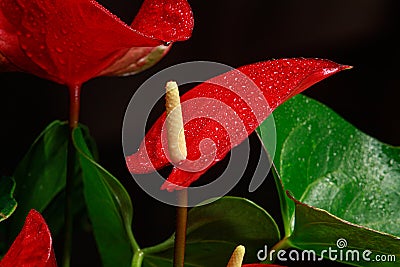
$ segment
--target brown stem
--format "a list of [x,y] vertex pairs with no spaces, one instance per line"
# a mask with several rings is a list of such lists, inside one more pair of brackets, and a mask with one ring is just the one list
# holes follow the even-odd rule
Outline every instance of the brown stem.
[[176,212],[176,228],[174,250],[174,260],[173,267],[184,267],[184,261],[186,241],[187,217],[187,213],[188,193],[186,188],[181,190],[177,191],[178,205]]
[[62,267],[69,267],[70,265],[72,245],[73,222],[72,205],[72,197],[73,185],[75,172],[75,165],[76,157],[75,150],[73,145],[72,134],[74,129],[78,127],[79,118],[80,102],[80,93],[81,85],[74,85],[69,87],[69,93],[70,97],[69,108],[69,126],[70,130],[68,146],[67,155],[67,165],[66,184],[65,188],[66,196],[64,220],[65,225],[64,240],[64,248],[62,262]]
[[69,125],[71,129],[77,128],[79,120],[80,104],[80,97],[81,85],[79,84],[77,85],[73,85],[69,86],[70,105],[69,110]]

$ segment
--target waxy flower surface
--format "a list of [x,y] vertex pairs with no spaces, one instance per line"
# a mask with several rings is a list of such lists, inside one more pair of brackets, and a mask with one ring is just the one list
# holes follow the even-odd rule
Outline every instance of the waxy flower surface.
[[[189,186],[218,161],[222,160],[232,148],[238,145],[262,123],[272,112],[279,105],[291,97],[303,91],[314,84],[340,71],[351,67],[322,59],[293,58],[295,59],[281,59],[262,62],[244,66],[209,80],[193,88],[181,97],[182,109],[187,149],[187,159],[175,166],[162,188],[171,191]],[[165,112],[155,123],[146,135],[137,153],[126,157],[127,166],[131,173],[138,174],[149,173],[162,168],[170,164],[164,127],[166,116]]]
[[52,243],[52,238],[46,222],[39,212],[35,210],[31,210],[28,215],[21,231],[6,254],[0,262],[0,267],[14,267],[18,266],[25,267],[56,267],[57,265]]
[[[145,64],[140,62],[154,62],[163,55],[167,48],[162,44],[189,39],[193,28],[193,18],[190,6],[186,0],[145,0],[130,27],[95,1],[89,0],[1,0],[0,7],[0,70],[21,70],[71,87],[79,86],[84,82],[94,77],[102,75],[121,75],[139,71]],[[156,57],[149,61],[145,61],[148,56]]]

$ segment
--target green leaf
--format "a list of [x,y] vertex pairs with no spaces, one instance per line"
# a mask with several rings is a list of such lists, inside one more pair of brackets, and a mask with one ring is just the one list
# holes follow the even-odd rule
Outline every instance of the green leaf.
[[[130,266],[134,250],[137,254],[139,249],[132,235],[131,226],[133,210],[129,196],[120,183],[111,175],[96,163],[97,151],[93,140],[90,136],[86,127],[80,125],[73,133],[75,147],[77,151],[74,180],[74,189],[72,193],[73,203],[73,213],[75,214],[84,209],[85,202],[92,223],[95,236],[104,266]],[[20,206],[12,217],[11,230],[13,234],[8,238],[12,240],[19,231],[29,210],[33,208],[43,213],[54,236],[64,224],[65,186],[67,163],[67,154],[70,130],[67,123],[56,121],[47,127],[34,143],[27,154],[19,165],[14,175],[17,183],[16,196]],[[86,201],[82,201],[84,196]]]
[[[188,216],[187,243],[185,261],[185,266],[226,266],[232,253],[236,246],[240,244],[246,246],[245,262],[253,262],[257,261],[257,254],[258,250],[263,249],[265,245],[271,246],[278,242],[280,238],[279,230],[275,222],[266,211],[252,202],[246,199],[234,197],[224,197],[212,203],[202,206],[196,207],[190,210]],[[154,247],[143,249],[144,257],[143,266],[172,266],[174,236],[173,236],[163,243]]]
[[[57,236],[63,234],[62,229],[65,223],[64,221],[65,203],[65,189],[64,189],[57,195],[56,195],[43,212],[43,216],[44,216],[54,238],[57,238]],[[74,176],[74,188],[72,192],[72,213],[74,218],[85,211],[85,203],[83,200],[83,186],[81,174]]]
[[62,190],[65,186],[65,181],[68,135],[68,124],[59,121],[55,121],[48,126],[40,135],[33,144],[28,152],[19,164],[14,174],[14,178],[16,183],[15,197],[19,204],[18,208],[12,217],[11,232],[12,232],[11,239],[17,235],[21,228],[30,209],[35,209],[42,213],[50,203]]
[[[56,195],[46,208],[43,213],[44,217],[52,232],[53,237],[57,236],[61,231],[64,225],[65,199],[65,187],[58,195]],[[73,181],[72,200],[72,213],[74,217],[86,212],[84,199],[83,192],[82,169],[81,170],[80,162],[76,159],[75,166],[75,173]],[[94,139],[90,136],[89,131],[87,127],[79,123],[79,128],[82,132],[84,140],[88,146],[89,150],[96,160],[98,158],[98,151]],[[65,125],[65,130],[69,132],[69,126]]]
[[76,128],[73,133],[73,137],[74,145],[78,152],[78,157],[81,165],[85,200],[90,219],[92,224],[95,237],[100,254],[102,258],[103,266],[130,266],[134,253],[138,253],[139,249],[134,239],[131,228],[133,209],[129,195],[119,181],[94,161],[93,157],[85,140],[81,128]]
[[[368,249],[378,254],[399,255],[399,239],[394,236],[400,236],[400,214],[398,210],[400,206],[400,149],[380,142],[364,134],[325,106],[312,99],[300,95],[291,99],[277,109],[274,113],[277,140],[274,162],[277,167],[276,179],[278,184],[282,184],[284,189],[279,186],[287,239],[289,243],[295,247],[304,249],[311,248],[318,250],[336,247],[336,241],[340,238],[346,238],[349,248]],[[268,137],[267,130],[263,124],[259,127],[258,132],[267,151],[274,145]],[[368,266],[373,263],[364,262],[360,263],[342,260],[355,265]],[[288,190],[292,198],[285,195],[283,190]],[[393,262],[386,266],[396,266]]]
[[[351,224],[331,214],[326,211],[309,206],[302,203],[296,203],[296,222],[294,231],[287,241],[293,247],[305,250],[313,250],[320,255],[322,250],[326,250],[323,255],[328,257],[329,248],[338,251],[332,254],[331,260],[336,260],[358,266],[377,266],[376,259],[383,259],[385,256],[386,262],[379,262],[379,266],[399,266],[400,252],[400,244],[399,239],[391,235],[385,234],[357,225]],[[345,247],[342,246],[340,242],[345,242]]]
[[17,202],[14,198],[13,195],[15,187],[15,180],[9,177],[1,177],[0,180],[0,222],[7,219],[14,212],[17,206]]
[[[67,122],[54,121],[44,130],[32,145],[28,152],[18,166],[14,174],[16,182],[16,190],[15,197],[19,202],[18,208],[11,218],[10,230],[11,234],[9,238],[11,242],[19,232],[29,210],[33,208],[42,213],[51,231],[53,236],[57,236],[64,224],[65,188],[67,157],[67,149],[69,138],[69,127]],[[75,172],[73,197],[73,215],[84,209],[84,204],[83,200],[81,172],[78,162],[75,162]],[[90,151],[96,155],[98,154],[93,139],[88,135],[88,131],[85,126],[80,125],[86,142],[90,145]]]

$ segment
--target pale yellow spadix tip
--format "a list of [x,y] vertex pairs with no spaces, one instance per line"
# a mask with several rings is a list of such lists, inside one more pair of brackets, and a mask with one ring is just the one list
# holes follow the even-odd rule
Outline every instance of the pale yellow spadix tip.
[[166,86],[166,90],[167,92],[171,90],[178,90],[178,86],[176,82],[174,81],[171,81],[167,82]]
[[166,124],[169,156],[172,162],[177,163],[181,161],[186,159],[187,155],[186,143],[185,138],[183,124],[183,120],[181,107],[178,86],[175,81],[169,81],[166,85],[166,114],[167,112]]
[[240,246],[237,246],[232,255],[227,265],[227,267],[241,267],[242,265],[243,260],[245,253],[245,247],[242,245],[238,245]]

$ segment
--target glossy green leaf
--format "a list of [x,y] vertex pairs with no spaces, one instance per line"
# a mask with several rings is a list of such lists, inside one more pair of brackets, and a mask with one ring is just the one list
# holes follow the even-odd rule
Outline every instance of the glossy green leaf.
[[130,266],[133,256],[139,249],[133,237],[131,227],[133,212],[132,204],[129,195],[119,181],[94,161],[93,157],[85,140],[81,129],[77,128],[73,133],[73,137],[74,145],[78,152],[78,158],[81,166],[85,200],[90,219],[92,224],[95,237],[100,254],[102,258],[103,266]]
[[13,196],[15,187],[15,180],[9,177],[0,177],[0,222],[8,218],[15,210],[17,206],[17,202],[14,198]]
[[[58,195],[56,195],[46,208],[43,213],[44,217],[52,232],[53,237],[57,237],[60,232],[64,226],[65,192],[64,188]],[[73,181],[72,200],[72,213],[74,217],[86,212],[84,199],[83,192],[82,171],[79,160],[76,160],[75,167],[75,173]],[[87,127],[81,124],[79,126],[86,144],[88,145],[89,150],[96,160],[98,158],[98,154],[97,147],[94,140],[90,135]],[[70,132],[69,131],[69,126],[65,125],[66,131]]]
[[[111,175],[96,163],[97,152],[93,140],[90,136],[86,127],[80,125],[74,132],[74,141],[77,155],[75,164],[74,189],[72,193],[73,203],[73,213],[76,214],[84,208],[85,202],[91,219],[96,240],[105,266],[130,266],[134,251],[139,250],[133,238],[131,230],[132,214],[133,214],[131,201],[128,194],[119,182]],[[54,235],[63,227],[65,198],[64,190],[66,177],[68,144],[70,131],[67,123],[56,121],[47,127],[34,143],[27,154],[19,165],[15,173],[15,178],[17,183],[16,192],[16,198],[19,203],[19,207],[12,218],[13,222],[9,225],[13,234],[10,239],[19,231],[28,211],[33,208],[43,213]]]
[[18,208],[12,217],[12,230],[12,240],[20,230],[30,209],[34,209],[42,213],[50,203],[62,190],[65,186],[66,160],[67,155],[68,133],[68,124],[59,121],[55,121],[48,126],[40,135],[33,144],[28,152],[19,164],[14,174],[14,178],[16,183],[15,197],[19,204]]
[[[336,241],[341,238],[345,238],[349,248],[366,249],[382,254],[399,254],[399,239],[394,236],[400,236],[400,215],[398,211],[400,207],[400,149],[380,142],[363,133],[325,106],[312,99],[299,95],[286,102],[274,112],[277,141],[274,162],[277,167],[277,184],[283,184],[284,189],[279,187],[288,243],[298,248],[312,248],[318,250],[336,247]],[[274,145],[268,137],[268,131],[262,124],[257,130],[267,151]],[[374,263],[365,262],[361,263],[343,260],[354,265],[367,266]],[[286,196],[283,190],[289,190],[293,200]],[[386,266],[395,266],[393,262]]]
[[[224,197],[216,201],[206,205],[193,208],[189,211],[188,218],[187,239],[187,243],[185,259],[185,266],[226,266],[231,254],[236,246],[240,244],[246,246],[246,251],[245,262],[253,262],[257,261],[257,251],[261,249],[266,245],[271,246],[278,242],[280,238],[279,231],[275,222],[266,211],[252,202],[246,199],[234,197]],[[143,249],[144,257],[143,266],[171,266],[173,255],[173,236],[163,243],[154,247]]]
[[[287,241],[293,247],[305,250],[313,250],[318,254],[337,261],[346,262],[352,265],[361,266],[377,266],[377,261],[380,261],[378,266],[400,266],[400,240],[396,237],[378,232],[371,229],[349,223],[333,215],[326,211],[309,206],[302,203],[296,203],[296,215],[294,231]],[[329,256],[329,248],[336,251]],[[320,261],[323,258],[319,257]]]
[[[64,193],[67,158],[67,146],[69,138],[69,127],[67,122],[54,121],[40,134],[18,166],[14,174],[16,182],[16,191],[15,196],[19,203],[18,208],[15,213],[11,218],[10,230],[11,234],[9,238],[12,241],[21,228],[26,216],[30,209],[35,209],[42,213],[51,231],[53,236],[57,236],[64,223],[65,191]],[[73,196],[73,214],[76,214],[84,208],[80,165],[76,161]],[[80,125],[86,143],[88,143],[90,151],[97,156],[97,150],[93,140],[89,135],[86,127]]]
[[[57,195],[56,195],[46,208],[43,213],[43,215],[46,219],[47,224],[48,224],[54,238],[57,238],[58,236],[63,234],[62,230],[64,226],[65,198],[65,189],[64,189]],[[72,213],[74,218],[85,211],[85,204],[83,194],[83,187],[82,178],[80,174],[74,176],[74,188],[72,192],[72,202],[73,200],[72,209]]]

